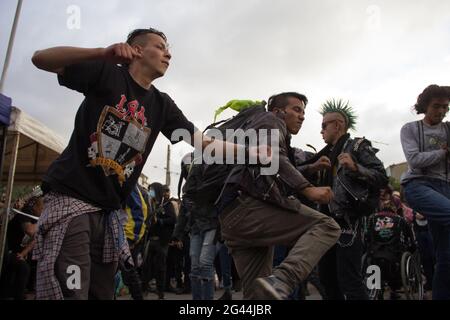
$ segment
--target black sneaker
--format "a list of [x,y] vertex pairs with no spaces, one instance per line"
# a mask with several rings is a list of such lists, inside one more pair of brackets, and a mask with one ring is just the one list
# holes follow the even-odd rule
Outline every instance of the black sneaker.
[[233,279],[233,284],[232,289],[236,292],[240,292],[242,289],[242,285],[241,280],[238,280],[234,281]]
[[254,285],[255,295],[257,295],[258,299],[263,300],[287,300],[292,290],[291,291],[290,287],[281,280],[272,274],[271,276],[262,278],[257,278]]

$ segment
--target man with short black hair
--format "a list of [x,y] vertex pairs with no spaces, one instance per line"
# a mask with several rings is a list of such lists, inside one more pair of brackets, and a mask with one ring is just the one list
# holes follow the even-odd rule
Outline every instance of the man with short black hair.
[[56,47],[38,51],[33,56],[32,61],[38,68],[57,74],[60,84],[84,94],[85,98],[76,114],[74,131],[67,147],[57,160],[53,162],[44,178],[43,186],[46,192],[45,210],[39,224],[39,235],[35,256],[38,260],[37,299],[112,299],[114,291],[114,276],[120,256],[123,264],[130,263],[128,246],[123,236],[118,217],[118,211],[135,185],[160,131],[169,139],[176,129],[185,129],[184,139],[195,138],[188,142],[194,145],[194,140],[200,139],[202,148],[210,144],[227,151],[226,143],[204,137],[184,115],[170,97],[153,86],[153,81],[163,76],[169,66],[171,57],[165,35],[160,31],[151,28],[133,30],[125,43],[117,43],[105,48]]
[[[233,257],[237,271],[243,283],[244,299],[286,299],[300,282],[304,281],[322,256],[336,241],[340,234],[339,226],[330,218],[302,204],[297,197],[302,196],[314,202],[329,203],[333,197],[330,187],[314,187],[295,167],[294,151],[290,145],[291,135],[296,135],[302,126],[307,100],[305,96],[294,92],[287,92],[270,97],[268,104],[268,111],[251,119],[248,127],[257,130],[264,129],[279,133],[279,169],[277,174],[266,176],[260,175],[261,166],[247,166],[241,177],[236,181],[229,179],[225,187],[220,206],[224,208],[219,217],[222,229],[222,236]],[[285,245],[293,247],[283,262],[272,271],[273,249],[274,245]]]

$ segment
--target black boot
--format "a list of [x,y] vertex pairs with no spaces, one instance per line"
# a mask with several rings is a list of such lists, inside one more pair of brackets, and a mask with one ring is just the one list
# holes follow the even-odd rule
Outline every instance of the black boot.
[[225,289],[224,293],[223,294],[218,300],[232,300],[232,294],[231,289]]

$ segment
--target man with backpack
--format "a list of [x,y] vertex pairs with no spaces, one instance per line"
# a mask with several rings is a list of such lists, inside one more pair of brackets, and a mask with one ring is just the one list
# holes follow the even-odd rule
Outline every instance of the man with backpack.
[[[339,226],[330,218],[304,205],[299,201],[298,196],[302,196],[312,201],[325,204],[330,202],[333,197],[330,187],[313,187],[295,167],[293,150],[290,146],[291,135],[298,133],[304,120],[304,110],[308,100],[304,95],[294,92],[287,92],[272,96],[268,103],[268,113],[263,109],[246,119],[243,129],[268,130],[272,133],[277,132],[279,170],[276,174],[268,175],[261,174],[263,167],[259,165],[235,166],[229,176],[221,182],[223,187],[220,197],[216,203],[219,207],[222,236],[234,259],[237,270],[243,284],[244,299],[287,299],[298,283],[305,280],[322,255],[336,242],[340,234]],[[284,261],[272,271],[273,245],[287,245],[293,247]]]
[[371,147],[371,142],[363,138],[352,139],[347,131],[354,128],[356,118],[351,107],[340,100],[332,100],[325,103],[322,108],[321,113],[323,117],[321,134],[327,146],[319,152],[311,161],[321,158],[328,161],[328,167],[320,172],[319,185],[325,187],[331,187],[334,194],[334,198],[329,205],[320,205],[320,211],[334,218],[342,230],[339,240],[323,257],[319,264],[319,272],[321,281],[325,288],[327,298],[331,300],[350,299],[368,299],[367,289],[364,284],[361,272],[361,262],[363,251],[361,232],[361,218],[374,212],[378,204],[379,196],[379,190],[387,184],[388,180],[383,164],[375,155],[378,150]]

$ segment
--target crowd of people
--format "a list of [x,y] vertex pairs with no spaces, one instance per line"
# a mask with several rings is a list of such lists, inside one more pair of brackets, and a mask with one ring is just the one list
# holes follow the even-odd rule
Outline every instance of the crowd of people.
[[[126,42],[103,48],[54,47],[36,52],[31,60],[38,68],[57,74],[59,83],[85,95],[76,116],[74,130],[67,147],[48,169],[41,186],[43,194],[30,199],[21,209],[38,220],[19,214],[9,222],[19,232],[10,239],[2,280],[4,296],[22,299],[28,284],[32,283],[36,299],[112,299],[126,286],[133,299],[140,300],[153,290],[161,300],[167,290],[192,294],[193,300],[213,300],[217,274],[225,290],[221,299],[232,299],[232,287],[242,283],[243,299],[280,300],[304,298],[308,282],[313,283],[325,300],[365,300],[370,298],[365,269],[367,256],[380,264],[383,282],[389,283],[391,298],[397,298],[401,287],[396,280],[401,276],[393,266],[401,265],[403,252],[420,253],[419,265],[425,276],[426,289],[431,290],[433,299],[450,299],[450,193],[448,171],[449,125],[443,121],[449,109],[450,88],[431,84],[418,97],[415,109],[424,119],[404,125],[400,132],[402,145],[409,168],[402,180],[401,198],[390,187],[384,166],[370,140],[351,136],[348,132],[356,126],[356,115],[351,106],[341,100],[329,100],[321,106],[322,123],[318,128],[326,146],[315,154],[290,145],[292,136],[298,134],[304,121],[308,99],[303,93],[287,92],[271,95],[267,103],[249,104],[225,128],[269,132],[270,140],[254,145],[213,138],[197,129],[185,116],[170,97],[153,86],[153,81],[165,74],[172,58],[163,32],[150,28],[131,31]],[[136,183],[160,131],[174,144],[178,135],[197,150],[183,158],[182,166],[183,191],[178,200],[171,198],[169,188],[155,181],[146,189]],[[233,164],[205,164],[201,152],[213,149],[225,159],[237,159],[239,154],[258,161]],[[277,161],[278,171],[265,174],[268,161]],[[22,243],[21,235],[29,237],[29,242]]]

